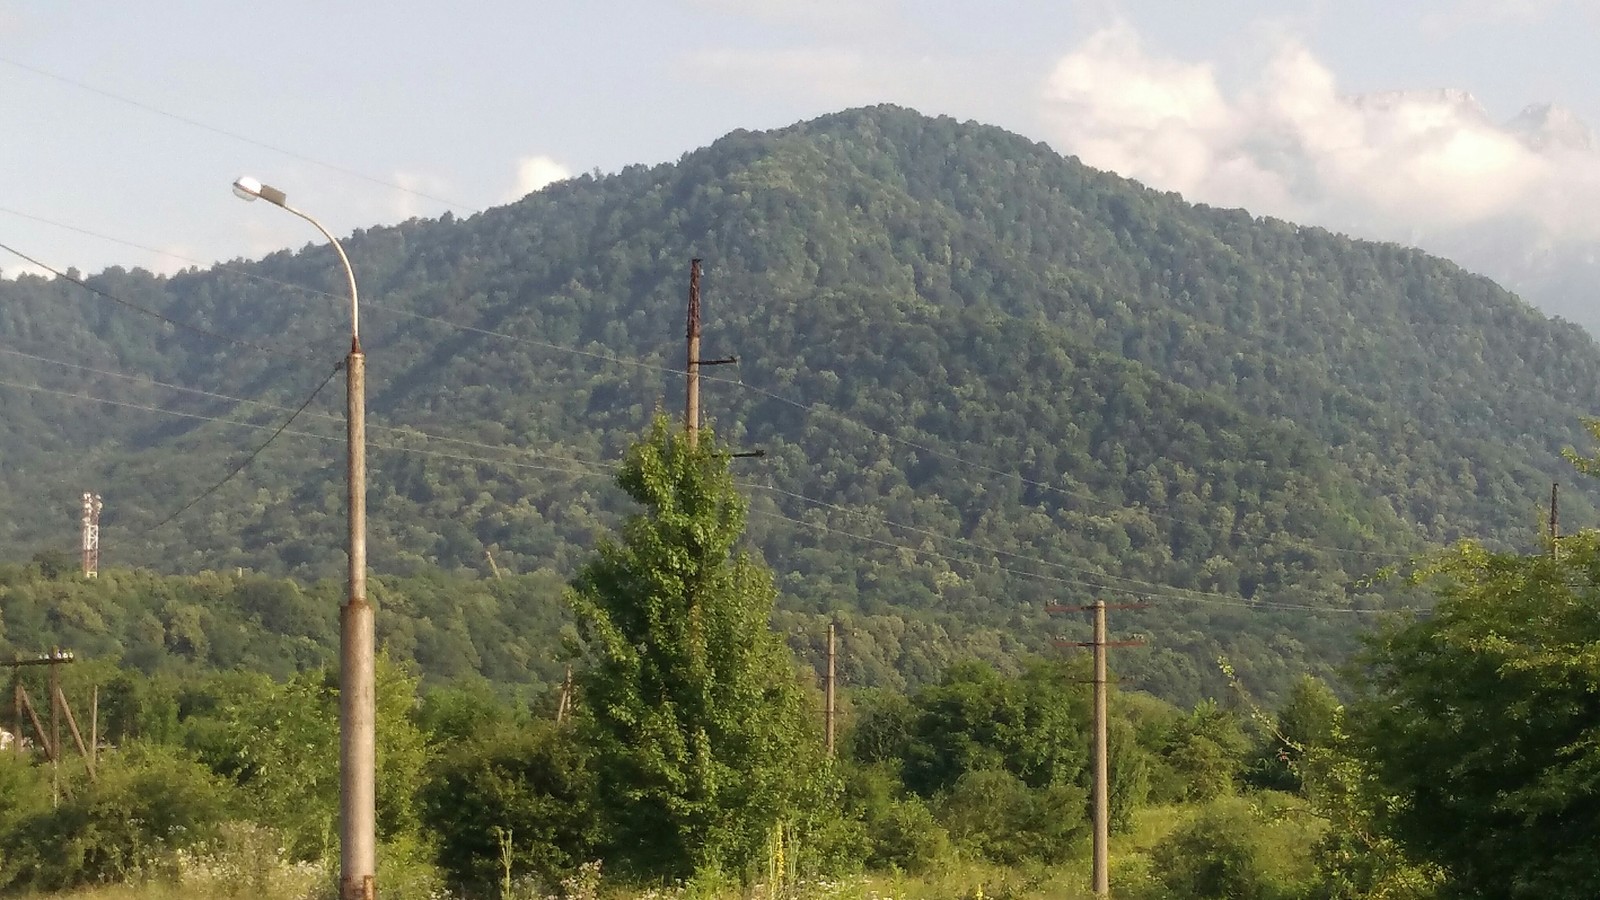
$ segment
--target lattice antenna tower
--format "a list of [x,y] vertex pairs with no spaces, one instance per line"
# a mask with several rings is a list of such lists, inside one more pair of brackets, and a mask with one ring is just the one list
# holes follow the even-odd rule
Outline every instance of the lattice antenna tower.
[[81,544],[82,567],[84,578],[97,578],[100,546],[100,517],[103,504],[101,496],[90,492],[86,492],[82,495]]

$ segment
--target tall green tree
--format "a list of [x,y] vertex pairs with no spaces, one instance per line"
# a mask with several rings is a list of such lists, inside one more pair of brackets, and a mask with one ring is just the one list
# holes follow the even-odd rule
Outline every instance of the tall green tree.
[[1600,854],[1593,837],[1600,832],[1600,648],[1600,532],[1585,532],[1562,539],[1559,555],[1495,553],[1473,543],[1464,543],[1427,573],[1439,579],[1440,602],[1431,617],[1392,630],[1374,643],[1365,672],[1364,695],[1353,711],[1353,726],[1380,791],[1378,823],[1414,856],[1441,866],[1453,895],[1480,897],[1592,898],[1600,895]]
[[747,511],[728,470],[728,456],[707,433],[694,448],[661,416],[627,454],[616,483],[644,509],[624,522],[619,540],[605,539],[566,594],[577,620],[583,661],[579,683],[584,733],[592,751],[609,846],[607,861],[634,876],[681,879],[715,871],[743,874],[764,849],[776,825],[801,815],[821,769],[820,742],[790,654],[769,625],[776,594],[769,572],[737,547]]

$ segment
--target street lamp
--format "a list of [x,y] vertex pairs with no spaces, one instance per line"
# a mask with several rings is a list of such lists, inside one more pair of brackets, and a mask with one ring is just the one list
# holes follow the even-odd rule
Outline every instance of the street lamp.
[[348,507],[348,597],[341,611],[340,693],[340,766],[341,900],[373,900],[376,895],[375,797],[375,644],[373,611],[365,596],[366,572],[364,397],[364,357],[359,340],[358,292],[352,267],[339,241],[315,218],[287,204],[285,192],[243,176],[233,183],[234,194],[248,201],[263,199],[311,223],[334,246],[348,278],[351,315],[351,346],[346,362],[347,385]]

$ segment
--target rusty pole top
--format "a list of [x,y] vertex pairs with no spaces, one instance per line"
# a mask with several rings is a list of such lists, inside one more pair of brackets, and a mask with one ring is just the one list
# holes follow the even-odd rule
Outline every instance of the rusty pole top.
[[691,339],[701,337],[700,309],[700,276],[702,260],[694,257],[691,261],[691,267],[686,338]]

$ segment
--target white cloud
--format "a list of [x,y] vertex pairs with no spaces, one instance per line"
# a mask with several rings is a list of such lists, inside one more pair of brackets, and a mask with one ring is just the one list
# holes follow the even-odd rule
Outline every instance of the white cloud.
[[545,154],[520,158],[517,163],[514,185],[509,195],[505,198],[508,202],[519,199],[548,185],[572,177],[572,172],[565,166]]
[[1557,148],[1539,151],[1490,118],[1471,96],[1457,91],[1400,92],[1353,97],[1340,93],[1334,74],[1300,43],[1283,38],[1267,65],[1240,90],[1225,92],[1210,65],[1153,56],[1126,24],[1118,24],[1095,34],[1057,62],[1044,85],[1045,120],[1059,149],[1080,156],[1086,163],[1182,193],[1194,200],[1402,239],[1414,233],[1466,227],[1505,217],[1529,217],[1553,227],[1574,227],[1572,190],[1581,186],[1587,201],[1600,201],[1600,156]]
[[48,278],[53,277],[53,273],[42,267],[22,261],[8,263],[0,268],[0,279],[15,281],[24,276],[35,276]]

